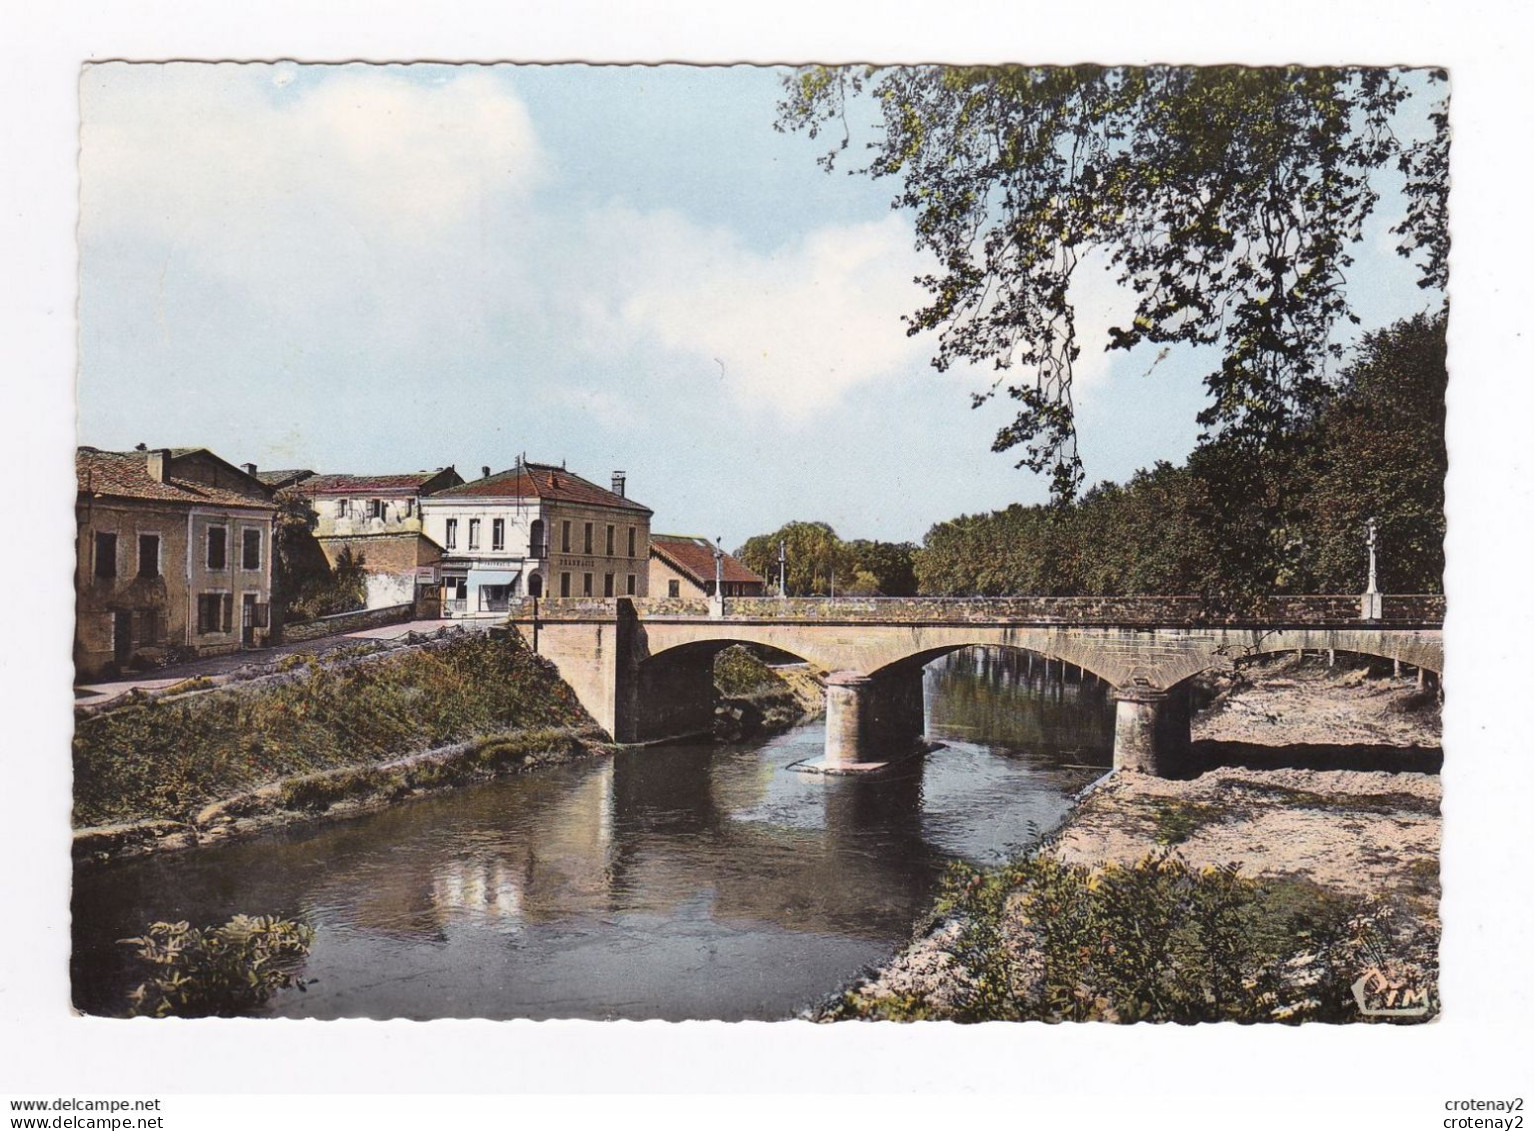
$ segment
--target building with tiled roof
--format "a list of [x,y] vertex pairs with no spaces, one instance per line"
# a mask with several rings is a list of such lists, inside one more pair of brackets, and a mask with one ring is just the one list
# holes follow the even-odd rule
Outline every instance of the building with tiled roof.
[[765,590],[765,580],[729,553],[723,553],[716,563],[716,547],[705,538],[695,536],[656,534],[651,536],[649,570],[650,592],[657,596],[682,597],[713,596],[716,588],[716,575],[722,577],[723,596],[761,596]]
[[443,549],[424,532],[422,505],[425,498],[464,483],[454,466],[427,470],[365,475],[349,474],[310,474],[287,489],[289,493],[305,498],[314,514],[314,537],[333,568],[345,552],[363,561],[366,608],[380,608],[416,602],[419,588],[437,585],[436,568]]
[[81,677],[152,664],[182,654],[204,654],[263,644],[270,630],[271,558],[275,507],[273,490],[254,475],[254,468],[238,468],[204,448],[144,448],[124,453],[80,446],[77,450],[77,545],[75,663]]
[[563,467],[520,460],[511,468],[494,474],[487,466],[479,479],[433,493],[422,501],[424,532],[444,549],[440,568],[444,589],[444,613],[449,616],[487,616],[504,612],[510,599],[521,596],[645,596],[648,592],[649,526],[652,510],[627,496],[624,472],[614,472],[608,489]]
[[260,481],[275,491],[279,491],[290,488],[303,481],[313,477],[315,473],[309,469],[281,469],[268,471],[259,471],[255,474]]

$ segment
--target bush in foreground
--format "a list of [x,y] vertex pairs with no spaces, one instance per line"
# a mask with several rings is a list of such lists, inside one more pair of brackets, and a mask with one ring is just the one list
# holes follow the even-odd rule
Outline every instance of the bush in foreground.
[[1359,909],[1311,884],[1295,881],[1262,882],[1243,876],[1235,865],[1194,871],[1172,852],[1164,851],[1127,866],[1083,867],[1040,855],[987,871],[956,865],[947,876],[936,911],[960,921],[942,1002],[920,996],[880,997],[853,990],[827,1008],[828,1019],[858,1018],[984,1020],[1235,1022],[1355,1021],[1359,1014],[1350,1008],[1351,958],[1358,947]]
[[277,990],[291,986],[305,987],[298,973],[313,941],[313,929],[294,920],[237,915],[222,927],[192,928],[187,922],[151,924],[144,936],[121,941],[136,948],[137,957],[152,968],[149,978],[129,995],[131,1016],[202,1018],[240,1016],[262,1006]]

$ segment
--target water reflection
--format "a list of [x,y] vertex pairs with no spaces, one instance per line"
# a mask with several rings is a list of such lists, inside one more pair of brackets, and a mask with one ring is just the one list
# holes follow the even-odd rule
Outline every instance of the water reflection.
[[1020,753],[1058,765],[1111,765],[1114,716],[1107,685],[1079,669],[1029,653],[1011,649],[975,648],[957,652],[927,669],[925,686],[928,732],[942,738],[977,738],[1003,753]]
[[350,820],[287,830],[240,843],[80,872],[76,883],[74,968],[77,1002],[88,1011],[117,1011],[134,975],[115,941],[160,918],[215,924],[240,911],[304,917],[318,932],[306,973],[320,980],[305,994],[280,994],[271,1012],[298,1016],[782,1017],[895,948],[927,905],[941,870],[952,859],[988,860],[1009,853],[1061,817],[1066,795],[1094,775],[1070,766],[1106,763],[1112,732],[1105,699],[1089,686],[1044,687],[990,654],[963,653],[936,663],[925,676],[930,730],[949,746],[877,777],[830,778],[787,771],[787,765],[818,753],[824,730],[810,725],[761,742],[728,747],[675,746],[625,752],[612,759],[501,781]]

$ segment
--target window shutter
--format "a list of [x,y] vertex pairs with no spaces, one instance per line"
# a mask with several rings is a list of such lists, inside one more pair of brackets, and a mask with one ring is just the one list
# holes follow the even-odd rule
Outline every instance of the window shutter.
[[222,597],[222,632],[227,633],[232,630],[232,612],[234,603],[232,594],[224,594]]

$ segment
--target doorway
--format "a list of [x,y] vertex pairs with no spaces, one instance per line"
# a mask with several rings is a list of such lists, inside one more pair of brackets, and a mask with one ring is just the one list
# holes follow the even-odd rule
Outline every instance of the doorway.
[[133,615],[132,610],[118,610],[113,612],[113,658],[119,668],[125,668],[133,657],[133,641],[132,637]]

